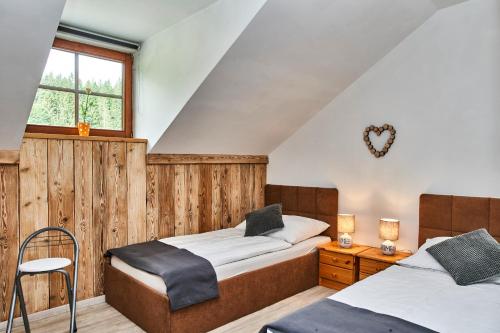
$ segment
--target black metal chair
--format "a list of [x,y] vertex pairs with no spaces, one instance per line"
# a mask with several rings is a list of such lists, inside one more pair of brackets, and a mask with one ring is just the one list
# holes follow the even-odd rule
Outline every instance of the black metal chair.
[[[17,267],[6,331],[6,333],[11,333],[12,329],[15,309],[16,299],[19,298],[21,312],[24,324],[25,332],[30,333],[30,329],[21,282],[21,278],[25,275],[60,273],[64,275],[67,287],[68,295],[68,299],[71,315],[69,332],[76,332],[76,299],[78,268],[78,261],[79,249],[77,240],[68,230],[58,227],[48,227],[39,230],[30,235],[21,245],[17,263]],[[23,262],[24,253],[26,249],[44,247],[60,246],[63,245],[73,245],[74,262],[73,283],[71,287],[70,273],[63,268],[71,265],[72,261],[67,258],[47,258],[39,259]]]

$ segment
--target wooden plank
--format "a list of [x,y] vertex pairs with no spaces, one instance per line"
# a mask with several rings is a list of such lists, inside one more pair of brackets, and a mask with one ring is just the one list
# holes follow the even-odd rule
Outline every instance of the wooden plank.
[[[74,219],[74,167],[73,142],[65,140],[48,140],[48,204],[49,226],[60,227],[68,230],[69,232],[74,233],[75,224]],[[63,274],[52,274],[49,276],[50,282],[50,307],[56,307],[68,303],[67,288]],[[74,258],[73,245],[57,245],[55,241],[49,249],[51,257],[69,258],[72,262]],[[73,265],[65,269],[73,275]],[[61,232],[56,232],[52,234],[62,237]]]
[[17,150],[0,150],[0,164],[19,164],[19,160],[20,152]]
[[159,238],[159,197],[160,187],[158,182],[158,178],[159,170],[160,166],[156,165],[148,165],[146,171],[147,169],[147,200],[146,221],[147,225],[146,230],[147,236],[147,240],[151,241]]
[[147,236],[146,213],[146,145],[142,143],[127,143],[127,154],[126,158],[127,166],[127,175],[128,187],[127,191],[128,197],[127,205],[128,213],[128,244],[132,244],[146,241]]
[[75,182],[75,236],[79,244],[80,253],[79,258],[78,285],[77,297],[80,301],[94,296],[94,263],[92,207],[93,181],[92,168],[92,142],[88,141],[74,141],[74,164],[75,172],[74,176]]
[[174,166],[168,165],[158,165],[159,170],[158,175],[159,195],[159,211],[158,232],[159,238],[171,237],[175,235],[175,217],[176,219],[175,210],[175,170]]
[[200,166],[199,196],[199,232],[207,232],[213,230],[212,219],[212,169],[214,165],[206,164]]
[[226,164],[221,166],[221,180],[220,178],[221,186],[221,214],[222,218],[221,229],[228,228],[231,224],[231,212],[230,208],[231,192],[231,188],[230,179],[231,181],[230,165]]
[[267,165],[254,165],[254,188],[253,209],[263,208],[265,204],[264,196],[265,192],[265,186],[267,182],[266,175]]
[[39,139],[52,139],[61,140],[84,141],[107,142],[116,142],[139,143],[147,143],[147,139],[133,138],[118,137],[104,136],[91,136],[85,137],[77,135],[54,134],[36,133],[25,133],[24,138]]
[[187,218],[187,224],[185,225],[187,234],[195,234],[199,233],[199,194],[200,172],[199,165],[187,165],[186,182],[187,187],[186,192],[187,197],[186,200],[187,203],[186,208],[187,210],[185,215]]
[[7,320],[9,312],[11,295],[17,266],[17,258],[19,247],[19,227],[18,204],[18,166],[1,165],[0,168],[0,273],[0,321]]
[[174,183],[175,189],[174,188],[175,211],[175,227],[174,232],[175,236],[181,235],[185,235],[186,226],[186,211],[187,213],[186,205],[187,207],[186,201],[187,197],[186,192],[186,165],[175,165]]
[[212,178],[211,183],[211,220],[212,230],[220,230],[223,226],[222,201],[222,186],[221,179],[224,168],[220,165],[213,165],[211,169],[212,170],[211,175]]
[[[48,226],[47,174],[47,140],[37,139],[24,139],[21,147],[20,156],[19,172],[20,218],[20,239],[23,240],[35,231]],[[23,289],[26,290],[25,297],[28,312],[31,313],[49,309],[49,284],[48,275],[44,274],[32,276],[27,276],[23,278]],[[27,250],[24,257],[25,261],[48,257],[48,247],[38,247]]]
[[108,222],[109,212],[107,208],[108,204],[108,198],[106,194],[107,184],[106,171],[105,173],[109,142],[93,142],[92,156],[93,180],[93,211],[92,224],[93,228],[92,232],[93,238],[93,250],[94,272],[94,295],[97,296],[103,294],[103,289],[104,283],[103,279],[104,269],[104,254],[105,250],[104,231],[104,227]]
[[247,164],[241,164],[240,167],[240,220],[244,219],[246,214],[252,211],[253,209],[252,203],[253,199],[254,179],[253,170],[254,172],[253,165]]
[[228,227],[234,227],[239,224],[242,220],[241,215],[241,169],[239,164],[231,164],[230,167],[230,199],[229,203],[230,215],[230,222]]
[[109,145],[104,172],[107,181],[105,190],[107,198],[108,219],[104,225],[104,250],[106,250],[127,245],[128,237],[127,214],[127,178],[126,167],[127,163],[126,158],[126,144],[119,142],[110,142]]
[[174,165],[183,164],[239,164],[243,163],[252,164],[268,164],[268,157],[265,155],[228,155],[200,154],[148,154],[147,159],[147,164],[176,164]]

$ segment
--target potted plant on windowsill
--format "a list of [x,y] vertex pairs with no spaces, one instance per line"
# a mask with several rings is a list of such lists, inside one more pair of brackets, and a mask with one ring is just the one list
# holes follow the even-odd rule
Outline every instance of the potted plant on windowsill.
[[88,120],[89,111],[95,106],[95,102],[93,100],[89,100],[90,95],[92,94],[92,91],[89,87],[85,88],[85,95],[86,93],[85,102],[80,106],[81,110],[80,115],[82,120],[78,122],[78,131],[80,136],[89,136],[90,128],[90,124]]

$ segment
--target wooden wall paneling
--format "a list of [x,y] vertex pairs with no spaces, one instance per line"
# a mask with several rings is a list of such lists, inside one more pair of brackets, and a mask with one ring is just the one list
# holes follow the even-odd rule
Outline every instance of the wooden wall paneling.
[[265,186],[267,182],[266,176],[267,166],[264,164],[254,165],[254,187],[253,208],[256,209],[264,207],[265,203]]
[[132,244],[146,241],[147,236],[146,213],[146,145],[139,143],[127,143],[127,154],[126,158],[127,168],[126,172],[128,184],[127,195],[128,195],[127,206],[128,212],[127,216],[128,222],[128,235],[127,240],[128,244]]
[[[35,231],[48,226],[47,174],[47,140],[43,139],[24,139],[20,153],[19,176],[20,214],[20,240],[22,241]],[[40,274],[42,275],[28,276],[23,277],[22,284],[25,291],[25,299],[28,313],[32,313],[48,309],[49,307],[49,282],[47,274]],[[26,250],[24,257],[25,261],[48,257],[48,247],[38,247]]]
[[109,249],[127,245],[128,237],[127,212],[127,185],[128,187],[126,168],[127,163],[126,158],[126,144],[119,142],[110,142],[104,170],[104,174],[107,180],[106,187],[108,218],[104,226],[105,251]]
[[18,204],[18,165],[0,165],[0,273],[0,321],[7,320],[9,312],[11,295],[16,271],[19,246],[19,227]]
[[200,166],[199,196],[198,203],[199,201],[199,232],[201,233],[210,231],[214,230],[212,222],[212,170],[213,164],[204,164]]
[[175,165],[174,185],[175,187],[174,191],[175,203],[175,227],[174,231],[175,235],[186,235],[186,230],[185,225],[187,220],[186,215],[187,210],[186,207],[186,201],[187,197],[186,192],[187,185],[186,184],[186,165]]
[[93,186],[92,163],[92,141],[74,141],[74,166],[75,196],[75,236],[79,243],[80,252],[79,259],[78,284],[77,296],[78,300],[86,299],[94,296],[94,260],[93,237],[93,221],[92,202]]
[[147,165],[147,195],[146,202],[147,200],[146,223],[147,223],[146,227],[147,239],[149,241],[154,240],[159,238],[159,196],[160,192],[159,179],[159,170],[160,166],[156,165]]
[[187,210],[185,216],[187,217],[186,234],[195,234],[199,233],[199,202],[200,172],[200,166],[195,164],[187,166],[185,175],[186,177],[186,186],[187,184],[186,193],[187,196],[186,201],[186,208]]
[[159,192],[158,199],[159,197],[158,210],[158,232],[159,238],[171,237],[175,235],[175,209],[176,205],[175,192],[175,167],[171,165],[156,166],[159,168],[158,175]]
[[[74,214],[74,168],[73,141],[67,140],[49,140],[48,143],[48,206],[49,226],[60,227],[64,228],[73,233],[75,229]],[[56,307],[68,303],[67,291],[64,276],[61,274],[50,274],[49,278],[50,282],[50,307]],[[60,257],[74,259],[73,248],[71,245],[57,245],[54,241],[49,248],[51,257]],[[73,275],[73,265],[66,268]],[[62,235],[58,232],[53,235]]]
[[233,155],[211,154],[148,154],[147,159],[147,164],[169,164],[173,165],[186,164],[254,164],[268,164],[268,156],[262,155]]
[[222,200],[222,184],[221,180],[222,178],[222,174],[224,171],[224,167],[220,165],[212,165],[211,169],[211,222],[212,230],[218,230],[223,228]]
[[227,203],[227,207],[229,211],[227,221],[227,225],[224,227],[233,227],[241,222],[240,216],[241,212],[241,181],[240,164],[232,164],[228,166],[228,173],[226,178],[224,186],[227,193],[226,197],[228,201]]
[[93,142],[92,153],[93,191],[93,203],[92,224],[93,228],[92,232],[93,238],[94,283],[94,296],[102,295],[104,283],[103,279],[104,269],[104,259],[103,255],[106,247],[105,240],[104,229],[109,220],[108,216],[109,212],[107,208],[108,202],[107,190],[106,165],[109,142]]

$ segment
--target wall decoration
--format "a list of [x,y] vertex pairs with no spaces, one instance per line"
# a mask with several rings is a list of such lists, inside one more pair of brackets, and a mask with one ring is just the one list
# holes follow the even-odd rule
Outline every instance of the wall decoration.
[[[388,152],[394,142],[396,135],[396,131],[393,126],[388,124],[384,124],[383,126],[379,127],[372,125],[366,127],[363,133],[363,138],[368,148],[373,155],[378,158],[385,156]],[[384,146],[381,150],[377,150],[373,145],[371,141],[369,136],[370,132],[374,132],[379,137],[384,131],[389,131],[390,135]]]

